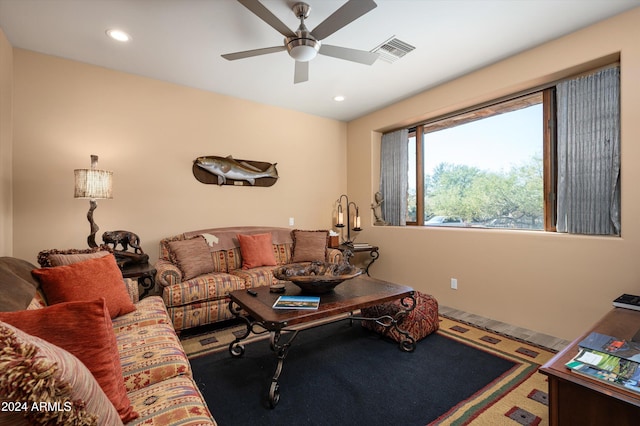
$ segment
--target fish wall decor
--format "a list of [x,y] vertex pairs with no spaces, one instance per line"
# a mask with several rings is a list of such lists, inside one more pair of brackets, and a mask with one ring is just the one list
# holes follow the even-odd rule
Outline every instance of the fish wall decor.
[[243,186],[247,185],[256,186],[272,186],[277,180],[279,176],[276,167],[277,163],[272,163],[235,159],[231,156],[224,157],[216,156],[202,156],[195,159],[193,163],[192,170],[195,177],[198,181],[207,184],[228,185]]

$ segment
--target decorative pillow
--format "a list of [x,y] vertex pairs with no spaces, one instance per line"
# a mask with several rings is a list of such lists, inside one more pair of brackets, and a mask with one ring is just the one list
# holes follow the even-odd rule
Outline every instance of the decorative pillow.
[[[92,375],[82,362],[68,352],[35,336],[31,336],[8,324],[0,322],[0,345],[3,349],[0,353],[0,395],[9,396],[8,401],[26,403],[28,410],[21,412],[0,411],[0,424],[8,424],[17,425],[21,424],[36,425],[66,424],[81,425],[122,425],[119,415]],[[59,407],[59,409],[35,409],[32,404],[45,404],[49,407]]]
[[52,267],[59,266],[68,265],[90,259],[98,258],[106,256],[112,253],[105,251],[99,251],[91,253],[65,254],[49,254],[49,260]]
[[129,298],[121,272],[113,255],[109,255],[99,258],[91,259],[68,265],[33,270],[32,273],[40,282],[48,304],[52,305],[57,303],[73,301],[92,301],[101,297],[105,297],[111,318],[134,311],[135,307]]
[[186,280],[214,271],[214,266],[207,243],[203,236],[198,236],[185,240],[181,240],[169,242],[170,256],[180,269],[183,275],[183,279]]
[[62,303],[40,309],[6,313],[0,313],[0,321],[10,324],[29,334],[43,339],[73,354],[88,368],[118,412],[122,421],[126,423],[138,417],[131,404],[127,395],[113,326],[104,298],[89,302],[72,302]]
[[85,260],[92,258],[101,257],[113,252],[109,246],[101,245],[99,247],[95,247],[83,249],[65,249],[61,250],[57,249],[52,249],[44,250],[38,253],[38,262],[41,267],[46,267],[59,266]]
[[238,233],[237,237],[240,245],[242,260],[242,269],[249,269],[261,266],[276,266],[276,262],[274,253],[271,233],[265,233],[263,234],[243,235]]
[[312,231],[294,230],[292,232],[293,246],[293,263],[312,261],[316,261],[325,262],[326,260],[328,243],[329,231],[325,230]]

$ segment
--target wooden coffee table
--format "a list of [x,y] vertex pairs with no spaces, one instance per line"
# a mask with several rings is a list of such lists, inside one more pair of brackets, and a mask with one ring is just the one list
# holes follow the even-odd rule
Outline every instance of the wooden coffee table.
[[[407,331],[400,328],[398,322],[414,308],[416,303],[413,288],[367,277],[360,276],[339,284],[333,291],[320,295],[320,304],[318,310],[284,310],[271,308],[280,295],[301,295],[301,289],[287,281],[285,293],[271,293],[268,287],[254,288],[255,296],[243,289],[229,293],[230,299],[229,308],[233,315],[243,320],[247,327],[245,333],[234,340],[228,347],[232,356],[241,357],[245,351],[244,345],[239,343],[252,333],[257,334],[270,333],[270,346],[277,356],[278,362],[270,384],[269,399],[270,408],[274,408],[279,401],[280,395],[278,379],[282,371],[284,360],[291,345],[300,330],[314,327],[303,328],[304,324],[319,322],[316,326],[342,320],[374,321],[388,328],[395,327],[404,337],[399,344],[401,350],[407,352],[415,351],[416,341]],[[392,317],[366,318],[353,315],[357,310],[399,299],[405,308]],[[288,338],[281,342],[283,331]]]

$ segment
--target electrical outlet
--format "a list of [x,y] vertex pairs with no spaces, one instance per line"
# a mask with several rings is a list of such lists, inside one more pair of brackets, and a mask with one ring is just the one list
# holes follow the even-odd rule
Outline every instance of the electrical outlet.
[[295,220],[294,222],[294,217],[290,217],[289,220],[289,226],[294,226]]
[[453,289],[457,290],[458,288],[458,283],[456,278],[451,278],[451,289]]

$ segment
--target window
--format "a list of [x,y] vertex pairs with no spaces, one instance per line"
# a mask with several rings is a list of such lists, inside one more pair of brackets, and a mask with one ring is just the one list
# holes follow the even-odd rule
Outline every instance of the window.
[[388,224],[438,226],[530,229],[589,235],[621,235],[620,67],[615,64],[568,79],[542,90],[481,106],[424,123],[384,134],[381,140],[380,192],[384,203],[384,217]]
[[550,171],[545,172],[545,153],[553,152],[551,132],[544,132],[553,108],[548,104],[552,97],[552,88],[417,126],[409,131],[409,155],[407,224],[433,226],[459,226],[545,230],[545,215],[554,210],[553,206],[545,206],[545,175],[551,175]]

